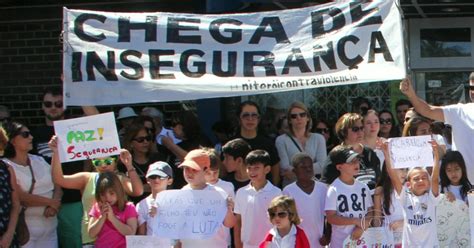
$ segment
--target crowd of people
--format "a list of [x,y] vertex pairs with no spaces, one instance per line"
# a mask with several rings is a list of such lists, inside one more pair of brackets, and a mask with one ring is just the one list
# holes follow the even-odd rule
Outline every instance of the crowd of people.
[[[58,153],[58,138],[54,133],[53,122],[65,119],[61,90],[49,89],[44,92],[42,106],[45,116],[45,125],[30,130],[26,125],[10,119],[6,108],[0,108],[2,123],[0,130],[0,247],[125,247],[128,235],[157,235],[153,220],[159,217],[156,202],[161,192],[172,189],[217,191],[226,198],[227,209],[221,226],[211,239],[198,240],[158,238],[157,247],[250,248],[263,247],[341,247],[348,238],[356,240],[371,226],[388,226],[393,233],[397,247],[438,247],[436,231],[436,206],[442,193],[451,201],[461,201],[467,204],[467,196],[474,178],[474,155],[470,150],[474,143],[471,135],[474,129],[474,103],[445,106],[431,106],[417,96],[409,79],[400,82],[400,90],[409,99],[396,102],[396,116],[390,110],[374,110],[367,99],[361,98],[351,112],[341,115],[334,125],[311,115],[311,111],[301,102],[293,102],[276,124],[275,133],[271,134],[261,127],[262,112],[255,102],[244,100],[236,111],[237,127],[231,131],[229,119],[212,126],[220,142],[213,144],[203,133],[196,114],[191,111],[179,111],[171,116],[171,129],[165,128],[165,118],[162,112],[153,107],[145,107],[138,115],[132,107],[121,108],[117,116],[121,146],[120,155],[66,163],[60,163]],[[392,138],[431,134],[434,164],[405,169],[394,169],[387,140]],[[27,243],[20,244],[16,230],[20,213],[24,213],[30,235]],[[84,115],[99,114],[95,107],[83,106]],[[474,72],[470,76],[470,97],[474,101]]]

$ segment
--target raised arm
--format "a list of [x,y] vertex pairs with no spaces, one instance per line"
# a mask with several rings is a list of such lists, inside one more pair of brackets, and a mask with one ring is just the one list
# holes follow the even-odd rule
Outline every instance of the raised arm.
[[434,163],[431,177],[432,183],[431,181],[432,192],[435,197],[439,195],[439,174],[440,166],[439,157],[439,153],[438,151],[439,147],[436,141],[432,140],[431,142],[433,149]]
[[125,149],[122,149],[120,155],[120,159],[123,164],[124,164],[127,170],[128,177],[122,177],[121,180],[122,184],[127,195],[132,196],[141,196],[143,193],[143,184],[134,167],[133,166],[132,161],[132,157],[129,151]]
[[441,107],[429,105],[428,103],[417,96],[412,85],[411,79],[407,77],[400,82],[400,89],[402,93],[406,95],[414,107],[417,112],[423,116],[427,117],[431,119],[444,122],[444,115],[443,111]]
[[386,168],[393,186],[396,191],[399,196],[402,190],[403,186],[403,185],[398,178],[397,172],[393,168],[390,155],[388,148],[388,142],[384,142],[382,145],[382,150],[384,154],[385,158]]

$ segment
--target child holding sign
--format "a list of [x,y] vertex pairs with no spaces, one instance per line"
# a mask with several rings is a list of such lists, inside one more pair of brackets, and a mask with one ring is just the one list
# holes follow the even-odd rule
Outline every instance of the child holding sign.
[[134,205],[131,203],[126,201],[126,195],[121,182],[117,175],[111,172],[106,172],[99,176],[95,193],[96,202],[89,213],[90,219],[88,230],[90,236],[94,238],[97,237],[94,247],[99,248],[105,247],[110,248],[114,247],[121,248],[126,246],[125,235],[135,235],[137,227],[137,217],[138,215]]
[[438,243],[436,221],[436,206],[438,202],[439,188],[439,167],[438,146],[435,141],[430,141],[433,149],[434,165],[431,177],[426,169],[422,167],[418,167],[410,168],[407,175],[408,182],[406,186],[402,184],[395,169],[393,168],[388,149],[388,142],[384,143],[382,147],[386,160],[387,169],[398,199],[403,205],[405,224],[403,228],[403,247],[437,247]]

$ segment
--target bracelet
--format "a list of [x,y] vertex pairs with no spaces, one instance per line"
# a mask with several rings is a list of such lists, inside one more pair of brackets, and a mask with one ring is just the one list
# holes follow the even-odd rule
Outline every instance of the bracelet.
[[133,168],[126,171],[129,173],[137,170],[134,168]]

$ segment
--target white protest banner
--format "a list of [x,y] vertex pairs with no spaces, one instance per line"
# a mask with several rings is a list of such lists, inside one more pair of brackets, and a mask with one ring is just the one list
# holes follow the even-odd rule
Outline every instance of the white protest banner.
[[58,138],[58,146],[60,161],[62,162],[66,162],[103,157],[120,154],[120,145],[115,122],[114,114],[110,112],[102,114],[85,117],[63,120],[54,122],[55,133]]
[[407,137],[393,138],[389,139],[389,148],[392,165],[395,168],[427,167],[433,166],[434,161],[433,156],[433,152],[432,145],[428,142],[432,140],[431,135],[425,135],[421,136],[413,136]]
[[178,239],[207,239],[213,236],[222,225],[227,210],[226,203],[226,196],[217,191],[205,190],[167,190],[158,194],[156,201],[158,212],[154,226],[154,235],[165,238]]
[[248,95],[331,86],[400,79],[406,76],[403,34],[400,14],[394,0],[360,1],[340,1],[304,8],[266,12],[214,15],[205,15],[174,13],[118,13],[64,9],[63,73],[64,77],[65,101],[66,105],[103,105],[146,102],[159,102]]

